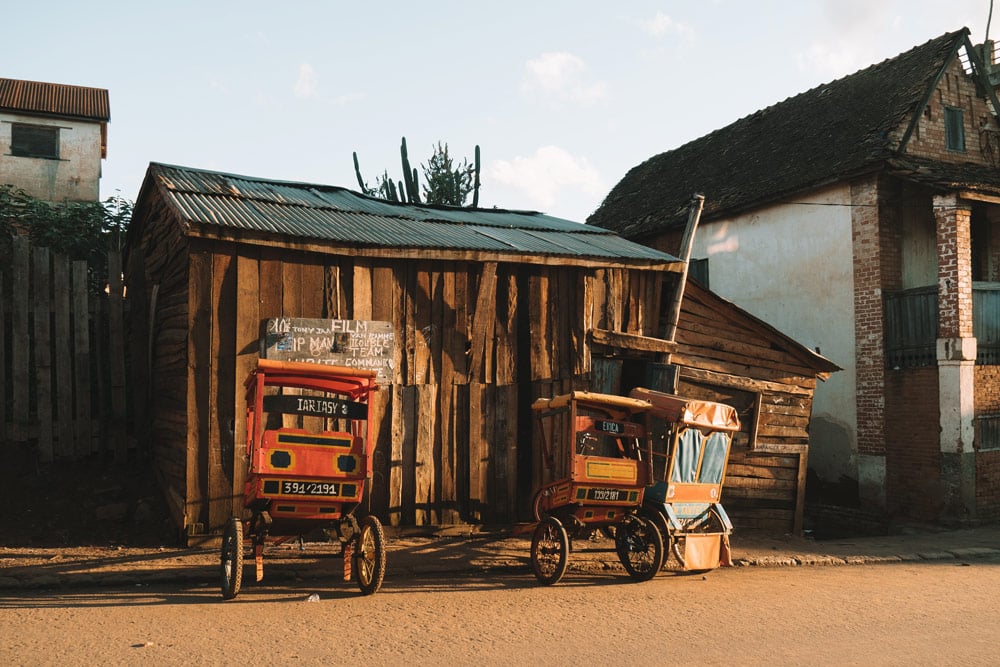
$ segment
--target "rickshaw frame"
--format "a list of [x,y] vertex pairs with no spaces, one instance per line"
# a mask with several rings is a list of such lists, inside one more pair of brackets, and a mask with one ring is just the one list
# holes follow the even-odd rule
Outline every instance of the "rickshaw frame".
[[645,490],[652,481],[650,463],[651,453],[646,415],[651,407],[648,402],[615,395],[576,391],[551,398],[539,398],[532,404],[541,432],[542,464],[555,479],[536,489],[532,504],[537,524],[533,534],[531,549],[532,571],[541,583],[550,585],[559,581],[567,569],[571,538],[589,535],[595,530],[613,529],[618,556],[629,575],[637,581],[649,580],[662,566],[666,556],[662,537],[654,523],[639,515]]
[[[370,395],[378,389],[375,372],[339,366],[261,358],[245,380],[247,472],[241,510],[229,520],[224,531],[221,552],[221,587],[224,600],[237,596],[242,580],[244,541],[253,546],[257,582],[263,578],[263,558],[265,542],[277,544],[321,528],[337,535],[344,561],[344,580],[354,576],[363,594],[372,594],[380,588],[385,570],[385,535],[378,518],[369,514],[359,519],[354,515],[368,497],[374,444],[368,432],[371,415]],[[275,426],[270,422],[295,414],[298,427]],[[336,430],[327,428],[332,422],[342,427]]]
[[[732,406],[712,401],[684,397],[639,387],[630,392],[631,398],[651,404],[650,417],[653,423],[662,422],[667,428],[658,436],[665,440],[663,453],[655,446],[652,453],[654,481],[647,490],[643,500],[644,513],[658,526],[668,548],[686,571],[704,571],[731,564],[729,535],[733,532],[733,525],[721,503],[721,497],[734,435],[741,429],[737,411]],[[657,465],[657,459],[663,459],[662,468]],[[662,469],[664,474],[657,477],[657,469]]]

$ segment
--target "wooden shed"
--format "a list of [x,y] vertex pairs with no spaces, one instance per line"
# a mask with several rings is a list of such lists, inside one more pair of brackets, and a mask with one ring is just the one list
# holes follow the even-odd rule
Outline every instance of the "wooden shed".
[[694,281],[687,280],[676,335],[677,351],[670,357],[678,372],[677,392],[683,395],[719,401],[737,407],[743,429],[734,442],[721,499],[736,527],[760,528],[772,532],[800,533],[802,528],[809,446],[809,426],[816,383],[842,368]]
[[389,524],[507,523],[527,518],[532,490],[540,474],[530,404],[538,396],[588,388],[601,359],[628,358],[631,377],[653,385],[673,345],[659,337],[665,295],[681,276],[682,263],[673,256],[625,240],[605,230],[536,213],[396,204],[332,186],[277,181],[152,163],[135,204],[125,262],[138,389],[135,420],[149,429],[140,439],[150,449],[175,520],[190,538],[217,532],[239,503],[245,470],[242,383],[257,358],[263,322],[278,317],[391,321],[396,338],[393,381],[376,394],[372,427],[376,442],[371,509]]

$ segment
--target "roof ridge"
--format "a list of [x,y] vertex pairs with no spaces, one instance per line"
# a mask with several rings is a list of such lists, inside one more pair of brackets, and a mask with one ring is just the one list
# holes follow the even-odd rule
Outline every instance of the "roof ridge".
[[899,136],[895,134],[923,102],[941,71],[967,39],[968,27],[946,33],[848,75],[827,81],[736,119],[730,123],[672,149],[656,154],[629,170],[587,221],[637,239],[662,227],[681,224],[682,201],[697,191],[707,197],[702,219],[709,219],[718,210],[734,210],[821,182],[838,174],[857,173],[899,152]]
[[658,154],[651,159],[669,153],[727,130],[742,121],[762,115],[791,101],[808,96],[818,90],[827,88],[870,72],[874,70],[897,62],[904,57],[916,51],[923,50],[933,43],[939,42],[943,43],[954,39],[960,34],[969,34],[969,28],[962,28],[961,30],[953,31],[931,39],[924,43],[913,47],[892,57],[888,57],[877,63],[872,64],[849,74],[816,85],[808,89],[792,95],[740,117],[728,124],[699,137],[684,143],[675,148]]
[[[173,169],[187,173],[207,174],[260,183],[308,189],[318,189],[329,192],[343,192],[359,198],[385,205],[406,208],[460,212],[467,211],[486,213],[525,215],[535,215],[556,218],[539,211],[526,209],[490,208],[476,208],[443,204],[396,202],[365,194],[353,189],[337,185],[285,180],[253,176],[229,172],[184,166],[152,161],[150,167]],[[182,192],[194,192],[223,195],[225,193],[208,193],[201,190],[178,190]],[[247,198],[256,199],[252,196]]]

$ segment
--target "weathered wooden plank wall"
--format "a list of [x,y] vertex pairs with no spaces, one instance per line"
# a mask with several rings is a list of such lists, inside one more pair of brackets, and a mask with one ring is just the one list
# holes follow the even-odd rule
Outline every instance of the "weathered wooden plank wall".
[[808,427],[816,381],[815,372],[789,351],[775,348],[764,328],[748,319],[728,319],[706,291],[691,286],[686,291],[677,332],[678,349],[670,360],[681,367],[679,393],[697,393],[707,387],[720,387],[758,397],[754,410],[740,415],[753,431],[744,435],[733,449],[722,498],[724,504],[737,526],[796,532],[801,532],[809,441]]
[[0,415],[0,443],[31,446],[39,462],[74,461],[97,455],[109,460],[124,461],[128,455],[127,410],[122,289],[119,254],[110,252],[108,266],[114,279],[109,280],[103,297],[90,288],[86,261],[72,261],[45,248],[31,246],[26,238],[14,237],[10,260],[0,267]]
[[177,519],[191,534],[215,532],[239,506],[246,470],[243,383],[258,356],[262,322],[274,317],[369,319],[391,321],[396,335],[393,382],[374,396],[370,437],[375,441],[371,509],[394,526],[517,521],[526,510],[525,491],[548,474],[538,465],[535,442],[523,440],[532,427],[526,406],[537,396],[588,388],[590,367],[588,327],[598,323],[646,334],[658,317],[652,280],[639,271],[453,260],[371,258],[353,254],[319,254],[272,247],[179,237],[172,225],[158,225],[142,237],[145,256],[134,264],[151,306],[149,375],[156,379],[156,396],[150,396],[153,428],[168,427],[151,438]]

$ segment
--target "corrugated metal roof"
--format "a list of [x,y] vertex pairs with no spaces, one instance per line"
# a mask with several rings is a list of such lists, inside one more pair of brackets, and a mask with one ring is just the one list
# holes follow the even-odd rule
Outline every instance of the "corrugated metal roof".
[[334,186],[269,180],[155,163],[151,163],[147,177],[160,188],[186,222],[324,241],[388,248],[428,248],[612,259],[640,259],[660,263],[678,262],[677,258],[624,239],[607,230],[535,212],[403,204],[384,201]]
[[102,89],[60,84],[0,78],[0,109],[29,113],[34,113],[64,117],[73,117],[106,122],[110,120],[110,107],[108,90]]

